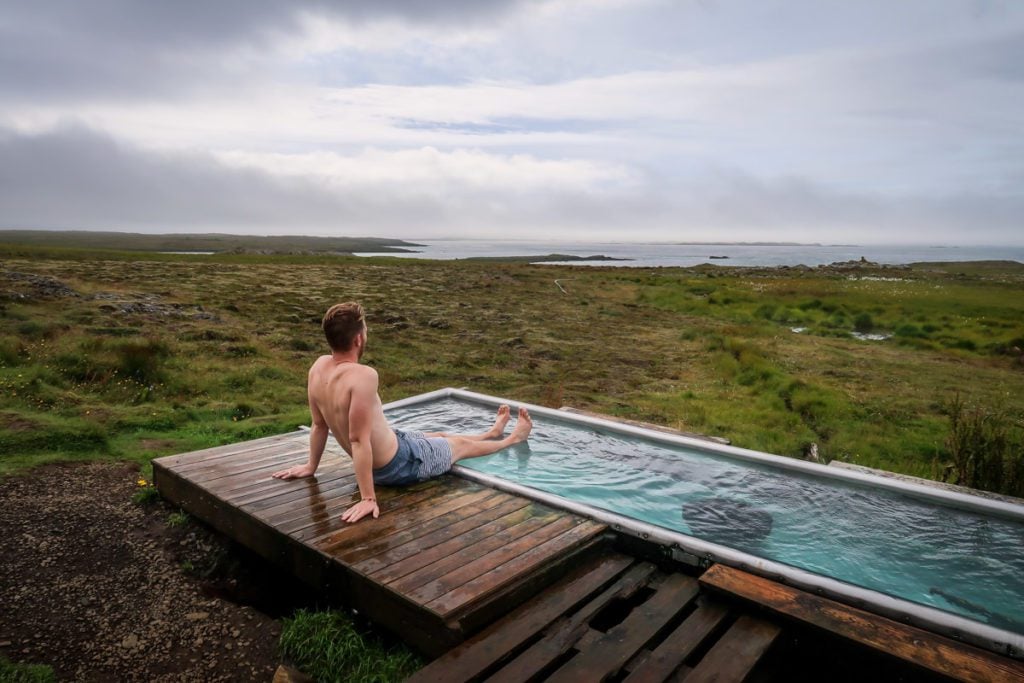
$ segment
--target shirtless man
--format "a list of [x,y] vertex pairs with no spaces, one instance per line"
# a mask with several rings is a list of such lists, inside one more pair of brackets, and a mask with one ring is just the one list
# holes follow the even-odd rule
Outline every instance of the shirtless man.
[[494,425],[487,432],[473,435],[441,433],[405,432],[391,429],[385,417],[378,391],[378,374],[373,368],[359,364],[367,343],[367,330],[363,309],[358,303],[343,303],[331,307],[324,317],[322,326],[333,354],[319,357],[310,369],[308,377],[308,398],[312,421],[308,463],[274,473],[273,478],[288,479],[312,476],[317,470],[329,434],[333,433],[337,441],[352,458],[361,500],[341,514],[344,521],[355,522],[368,515],[380,516],[373,485],[397,486],[425,480],[447,472],[455,462],[465,458],[487,455],[527,439],[533,423],[525,408],[519,408],[517,425],[507,437],[503,432],[511,416],[508,405],[499,407]]

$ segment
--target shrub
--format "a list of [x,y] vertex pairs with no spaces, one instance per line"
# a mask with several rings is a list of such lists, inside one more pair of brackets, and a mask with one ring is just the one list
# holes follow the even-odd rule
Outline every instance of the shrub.
[[5,366],[12,367],[20,364],[23,347],[22,343],[16,338],[5,336],[0,339],[0,366]]
[[297,337],[293,337],[288,340],[287,345],[291,350],[303,352],[310,352],[318,349],[317,345],[306,339]]
[[867,313],[859,313],[854,319],[854,327],[856,331],[864,333],[872,331],[875,327],[874,321],[871,315]]
[[923,338],[928,337],[926,333],[916,325],[912,324],[902,324],[895,330],[895,334],[897,337],[910,338]]
[[152,339],[122,342],[116,349],[117,369],[121,374],[142,383],[152,383],[160,380],[163,374],[161,365],[164,359],[170,355],[170,350],[163,341]]
[[958,395],[947,407],[950,423],[950,430],[945,443],[953,462],[946,480],[962,485],[1024,498],[1024,435],[1019,425],[1013,424],[1005,413],[982,406],[967,406]]

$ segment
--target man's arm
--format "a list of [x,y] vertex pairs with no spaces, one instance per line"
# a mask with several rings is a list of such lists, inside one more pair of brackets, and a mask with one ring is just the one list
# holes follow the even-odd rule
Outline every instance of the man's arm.
[[375,518],[379,516],[379,510],[375,497],[372,472],[373,467],[372,436],[373,421],[376,415],[378,377],[375,370],[363,366],[360,370],[361,374],[352,388],[348,420],[350,444],[352,448],[352,458],[361,500],[343,513],[342,521],[355,522],[371,513]]
[[323,415],[312,396],[312,391],[308,389],[308,401],[311,415],[310,450],[308,463],[274,473],[272,477],[280,479],[292,479],[312,476],[316,471],[323,454],[329,434],[329,428]]

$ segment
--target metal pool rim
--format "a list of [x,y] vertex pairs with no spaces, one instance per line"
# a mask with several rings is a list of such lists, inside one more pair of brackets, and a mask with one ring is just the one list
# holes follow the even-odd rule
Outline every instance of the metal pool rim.
[[[1015,633],[947,612],[786,565],[536,489],[518,484],[455,464],[451,471],[461,477],[571,511],[607,524],[614,530],[669,548],[675,558],[695,564],[718,562],[870,610],[902,622],[915,625],[1016,658],[1024,658],[1024,634]],[[445,388],[384,404],[385,411],[446,398],[453,398],[494,407],[503,404],[526,407],[532,414],[564,422],[587,425],[605,430],[781,468],[893,490],[915,497],[934,501],[944,505],[1024,521],[1024,506],[854,471],[846,470],[683,436],[670,434],[588,415],[582,415],[455,388]]]

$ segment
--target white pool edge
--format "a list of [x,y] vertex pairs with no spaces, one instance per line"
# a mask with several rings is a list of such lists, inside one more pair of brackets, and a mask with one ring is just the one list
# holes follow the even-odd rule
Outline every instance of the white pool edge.
[[[782,564],[559,496],[457,465],[451,471],[458,476],[576,513],[609,525],[613,530],[665,546],[689,555],[698,560],[726,564],[815,593],[868,609],[879,614],[1016,658],[1024,658],[1024,636],[947,612]],[[578,414],[455,388],[445,388],[384,404],[385,411],[446,398],[455,398],[495,407],[503,404],[526,407],[532,414],[571,423],[591,425],[605,430],[796,471],[890,489],[950,506],[1024,521],[1024,506],[843,469],[657,431],[591,416]]]

